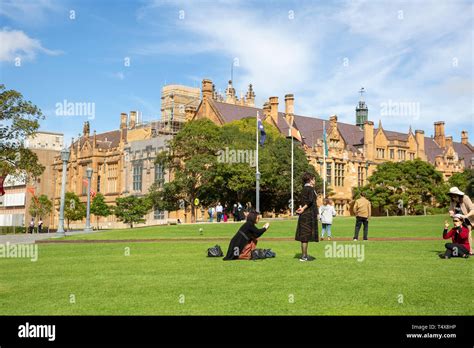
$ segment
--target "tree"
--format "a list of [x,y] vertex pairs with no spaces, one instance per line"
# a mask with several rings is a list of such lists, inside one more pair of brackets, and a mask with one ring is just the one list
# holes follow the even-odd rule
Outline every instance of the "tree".
[[48,216],[52,211],[52,203],[46,195],[43,194],[38,197],[32,197],[31,202],[29,209],[29,211],[30,215],[34,218],[40,217],[41,218]]
[[417,159],[412,161],[396,162],[387,162],[379,165],[376,170],[368,180],[368,184],[362,188],[354,190],[357,196],[361,191],[366,193],[367,197],[375,208],[383,209],[395,214],[399,212],[398,204],[401,199],[403,202],[403,207],[407,209],[410,214],[423,214],[423,206],[445,206],[448,200],[446,193],[447,188],[442,175],[432,164]]
[[[174,173],[174,180],[164,184],[162,188],[152,185],[149,195],[157,208],[164,210],[176,210],[180,208],[180,202],[186,206],[191,205],[192,221],[195,219],[193,201],[197,197],[204,207],[220,202],[228,206],[238,201],[242,203],[251,202],[255,207],[255,118],[249,117],[218,127],[208,120],[190,121],[169,145],[169,151],[158,155],[156,163],[164,164]],[[261,195],[260,206],[261,211],[269,211],[282,212],[288,209],[290,196],[291,150],[291,140],[285,139],[273,125],[265,124],[267,136],[264,146],[259,148],[259,163]],[[295,179],[295,199],[301,190],[301,176],[307,171],[315,174],[318,192],[322,190],[322,181],[309,163],[301,146],[295,141],[294,153]],[[234,160],[232,156],[238,152],[245,155]]]
[[145,222],[144,216],[149,212],[150,212],[153,206],[152,202],[149,197],[126,196],[128,197],[116,198],[116,205],[113,210],[114,210],[114,215],[121,221],[125,223],[130,224],[130,228],[133,228],[133,224]]
[[462,172],[453,174],[448,180],[449,187],[456,186],[467,195],[474,198],[474,169],[466,169]]
[[96,216],[97,224],[97,229],[99,229],[99,218],[102,217],[106,217],[110,215],[111,214],[111,210],[109,206],[105,203],[105,199],[102,193],[97,193],[95,197],[93,199],[90,208],[90,212]]
[[25,141],[27,137],[34,135],[39,127],[39,120],[44,118],[40,109],[29,101],[24,100],[22,94],[14,90],[6,90],[4,85],[0,83],[0,140],[0,176],[13,175],[17,175],[23,172],[34,178],[39,176],[44,172],[44,167],[38,161],[37,155],[29,149],[25,148]]
[[165,183],[162,190],[156,191],[156,184],[152,188],[153,205],[163,207],[176,208],[179,202],[183,202],[185,207],[191,206],[191,221],[195,223],[195,210],[194,199],[199,198],[204,205],[209,202],[207,193],[212,191],[210,187],[214,182],[215,168],[217,164],[217,160],[216,153],[220,145],[220,139],[219,128],[211,121],[207,119],[202,119],[186,123],[182,130],[169,142],[169,152],[163,151],[157,156],[156,163],[161,163],[165,169],[173,171],[174,179],[171,183]]
[[73,192],[66,192],[65,197],[64,215],[66,219],[67,223],[67,229],[69,230],[70,221],[78,221],[83,219],[86,215],[86,205],[83,203],[81,203],[79,197]]

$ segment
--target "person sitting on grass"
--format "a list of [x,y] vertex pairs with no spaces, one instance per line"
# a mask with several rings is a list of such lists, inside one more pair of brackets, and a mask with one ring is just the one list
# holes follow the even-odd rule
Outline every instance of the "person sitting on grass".
[[256,249],[257,240],[263,233],[267,231],[269,227],[269,223],[267,223],[260,229],[257,228],[256,225],[259,219],[257,212],[253,211],[248,213],[245,223],[240,227],[238,231],[231,240],[227,253],[223,260],[230,260],[243,259],[250,260],[252,251]]
[[468,258],[469,256],[470,247],[468,238],[469,232],[468,228],[462,225],[464,220],[460,214],[455,214],[453,217],[453,221],[454,227],[448,231],[449,223],[445,220],[445,227],[443,233],[443,239],[452,239],[452,243],[446,243],[445,246],[446,250],[444,254],[440,254],[438,257],[448,259],[452,257],[461,257]]

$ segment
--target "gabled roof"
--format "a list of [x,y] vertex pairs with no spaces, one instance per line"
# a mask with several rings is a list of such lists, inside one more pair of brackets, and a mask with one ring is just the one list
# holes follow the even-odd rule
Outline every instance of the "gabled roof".
[[[317,140],[322,138],[323,132],[323,119],[308,116],[294,115],[294,121],[295,127],[304,138],[304,143],[312,148],[316,144]],[[242,119],[248,117],[256,117],[257,110],[263,116],[263,109],[259,108],[220,102],[213,100],[212,102],[226,123]],[[343,138],[347,145],[348,149],[354,152],[358,150],[358,146],[363,145],[364,139],[364,131],[358,126],[346,123],[338,122],[337,124],[339,132]],[[465,161],[465,166],[469,167],[474,154],[474,148],[470,144],[466,145],[458,142],[453,142],[453,146],[459,157]],[[445,150],[439,147],[433,138],[425,137],[425,153],[429,162],[434,163],[436,156],[443,155]],[[409,133],[404,133],[382,129],[388,140],[408,141]],[[278,128],[283,135],[288,134],[288,125],[285,119],[285,114],[279,111],[278,116]],[[326,119],[326,130],[329,131],[329,121]],[[378,128],[374,128],[374,134],[377,132]]]
[[[470,144],[466,145],[458,142],[453,142],[453,147],[459,158],[460,159],[464,160],[464,164],[466,168],[469,168],[471,160],[474,156],[474,148]],[[444,155],[445,149],[441,148],[435,141],[434,138],[425,137],[425,153],[429,162],[434,163],[436,157],[440,155]]]
[[[383,129],[383,131],[386,136],[388,140],[394,140],[405,141],[405,143],[408,139],[408,134],[403,133],[394,131],[391,131]],[[376,129],[374,129],[374,133],[377,132],[378,128]]]
[[[263,109],[249,106],[238,105],[215,101],[213,100],[212,102],[226,123],[228,123],[248,117],[256,117],[258,111],[260,116],[264,115]],[[287,135],[289,127],[285,119],[285,114],[279,111],[277,126],[281,133]]]
[[[115,131],[104,132],[104,133],[96,134],[97,148],[102,149],[110,149],[118,147],[120,142],[120,130],[113,130]],[[76,147],[79,140],[81,149],[87,139],[92,145],[93,139],[93,134],[88,137],[82,136],[72,144]]]

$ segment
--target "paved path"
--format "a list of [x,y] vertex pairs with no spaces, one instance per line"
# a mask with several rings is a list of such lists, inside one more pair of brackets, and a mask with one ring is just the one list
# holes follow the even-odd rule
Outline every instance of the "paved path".
[[[146,242],[150,243],[163,242],[200,242],[230,241],[230,237],[217,237],[213,238],[167,238],[133,239],[96,240],[38,240],[37,243],[46,244],[44,243],[53,244],[59,243],[66,244],[91,243],[142,243]],[[376,238],[370,238],[370,241],[433,241],[440,240],[439,238],[429,237],[394,237],[380,238],[374,237]],[[259,241],[266,241],[270,242],[277,241],[295,241],[295,238],[281,237],[272,237],[270,238],[260,238]],[[352,238],[339,237],[341,238],[334,238],[330,241],[326,240],[322,242],[345,241],[352,241]],[[361,240],[356,243],[365,243]]]
[[[0,235],[0,244],[6,244],[7,242],[11,244],[27,244],[39,242],[44,241],[45,239],[54,238],[56,233],[40,233],[42,234],[36,233],[32,234],[26,233],[20,233],[18,234],[12,234]],[[88,232],[80,231],[76,231],[66,232],[66,236],[71,236],[83,234],[87,233],[88,234],[92,233],[103,232],[99,230],[99,231]]]

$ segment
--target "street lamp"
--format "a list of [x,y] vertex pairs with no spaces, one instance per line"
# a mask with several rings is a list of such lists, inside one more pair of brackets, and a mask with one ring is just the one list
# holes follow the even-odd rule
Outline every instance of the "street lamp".
[[67,163],[70,157],[70,152],[68,148],[63,148],[60,152],[60,156],[63,163],[62,170],[61,196],[60,197],[60,210],[59,223],[58,228],[56,234],[57,237],[65,237],[64,224],[64,214],[65,196],[67,167]]
[[90,226],[90,197],[91,183],[91,179],[93,171],[93,169],[91,168],[87,168],[86,170],[86,174],[88,183],[87,192],[87,208],[86,221],[86,225],[84,229],[84,232],[91,232],[92,230]]

